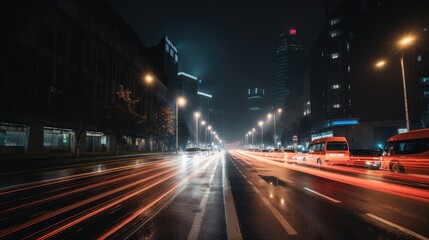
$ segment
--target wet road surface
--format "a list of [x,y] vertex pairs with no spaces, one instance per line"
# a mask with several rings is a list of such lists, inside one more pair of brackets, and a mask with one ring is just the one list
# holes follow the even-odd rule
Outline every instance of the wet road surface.
[[0,186],[0,239],[241,239],[429,239],[429,193],[428,189],[396,184],[354,173],[341,173],[278,162],[242,151],[232,151],[229,153],[217,153],[209,155],[185,155],[165,154],[125,160],[81,165],[58,169],[2,175]]

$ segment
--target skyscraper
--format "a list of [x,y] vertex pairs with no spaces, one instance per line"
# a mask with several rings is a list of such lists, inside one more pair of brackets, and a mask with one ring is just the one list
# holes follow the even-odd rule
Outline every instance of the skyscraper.
[[300,85],[300,80],[301,80],[305,64],[305,60],[307,55],[307,51],[304,47],[298,34],[296,29],[290,29],[288,33],[280,33],[277,45],[275,52],[274,71],[273,94],[273,106],[284,108],[290,117],[289,119],[295,119],[295,108],[296,94]]
[[247,109],[250,113],[251,121],[256,121],[258,120],[256,119],[264,115],[266,113],[262,111],[268,110],[266,108],[267,105],[266,102],[266,98],[265,89],[257,87],[247,88]]

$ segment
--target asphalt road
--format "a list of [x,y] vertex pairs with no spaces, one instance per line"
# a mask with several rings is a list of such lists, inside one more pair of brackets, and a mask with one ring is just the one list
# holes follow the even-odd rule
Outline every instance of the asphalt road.
[[367,170],[361,172],[333,171],[277,162],[267,158],[242,151],[233,151],[229,153],[217,153],[207,156],[181,155],[168,154],[93,164],[84,164],[40,171],[1,175],[0,188],[0,239],[294,239],[429,239],[429,191],[425,188],[395,183],[377,175],[365,174]]

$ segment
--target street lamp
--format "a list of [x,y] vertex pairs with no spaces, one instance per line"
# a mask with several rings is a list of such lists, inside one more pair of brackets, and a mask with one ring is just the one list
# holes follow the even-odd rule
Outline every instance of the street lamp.
[[248,145],[248,135],[250,134],[246,133],[245,137],[246,135],[245,146]]
[[403,48],[402,53],[400,60],[402,73],[402,77],[404,97],[405,116],[407,132],[408,130],[409,132],[410,128],[409,118],[408,109],[407,93],[406,88],[406,81],[404,67],[404,57],[405,47],[406,47],[414,42],[415,38],[414,36],[408,35],[410,36],[406,36],[399,41],[399,46]]
[[199,144],[198,143],[198,120],[200,116],[200,113],[199,112],[195,112],[194,115],[196,119],[195,121],[196,125],[195,124],[196,128],[196,132],[195,136],[196,138],[196,143],[195,141],[196,145],[197,148]]
[[147,73],[146,75],[145,73],[144,79],[147,84],[151,84],[153,82],[154,78],[154,77],[151,73]]
[[276,143],[277,141],[276,140],[277,136],[276,131],[276,112],[280,113],[279,114],[283,111],[282,110],[280,107],[274,114],[269,113],[267,117],[268,117],[269,120],[272,116],[273,117],[274,133],[274,137],[273,135],[274,141],[274,146],[278,145]]
[[264,148],[264,144],[263,133],[263,126],[265,124],[261,121],[259,121],[258,124],[261,128],[261,136],[262,144],[262,148]]
[[208,131],[209,129],[210,133],[210,144],[211,146],[212,138],[211,133],[212,127],[209,125],[207,128]]
[[386,62],[385,60],[381,60],[379,61],[374,65],[378,68],[381,68],[385,66]]
[[178,108],[185,105],[186,103],[186,99],[182,97],[179,97],[176,102],[176,112],[175,116],[176,120],[176,140],[175,138],[176,142],[176,155],[178,152]]
[[[407,131],[411,130],[410,129],[410,126],[408,108],[407,94],[406,85],[406,80],[404,66],[404,56],[405,48],[411,44],[416,40],[415,36],[409,35],[404,37],[397,42],[398,46],[402,49],[402,53],[400,59],[401,68],[402,76],[403,89],[404,103],[405,116],[406,126]],[[386,62],[383,60],[379,61],[374,65],[378,68],[381,68],[385,66]]]
[[207,140],[206,135],[206,131],[205,124],[206,126],[206,121],[202,120],[204,121],[201,121],[201,125],[203,126],[204,130],[204,141],[205,139],[204,144],[206,145]]
[[255,130],[256,132],[255,128],[252,128],[252,133],[251,131],[252,137],[252,148],[254,145],[254,136],[253,138],[254,134]]

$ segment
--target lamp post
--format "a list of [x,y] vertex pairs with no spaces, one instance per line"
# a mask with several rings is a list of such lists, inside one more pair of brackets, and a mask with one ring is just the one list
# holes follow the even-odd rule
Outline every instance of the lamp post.
[[255,130],[256,132],[255,128],[252,128],[252,133],[251,131],[252,137],[252,148],[254,145],[254,136],[253,138],[254,134]]
[[404,57],[405,47],[406,47],[412,43],[415,39],[415,37],[413,36],[406,36],[399,41],[399,45],[403,48],[402,54],[400,60],[402,73],[403,91],[404,99],[405,115],[406,125],[407,131],[410,131],[410,126],[408,108],[407,94],[406,87],[406,82],[404,66]]
[[277,140],[276,142],[277,138],[276,129],[276,112],[280,113],[279,114],[283,111],[282,110],[280,107],[274,114],[269,113],[267,117],[268,117],[269,120],[272,116],[273,118],[274,134],[273,138],[274,140],[274,145],[276,148],[277,143],[276,145]]
[[248,145],[248,134],[247,132],[245,136],[246,136],[245,142],[245,146]]
[[206,145],[207,140],[206,135],[206,131],[205,124],[206,126],[206,121],[202,120],[204,121],[201,121],[201,125],[203,126],[204,130],[204,144]]
[[178,109],[180,106],[184,106],[186,103],[186,99],[182,97],[179,97],[176,102],[176,112],[175,116],[176,120],[176,129],[175,133],[177,134],[175,134],[176,140],[175,138],[176,142],[176,155],[178,152],[178,138],[179,140],[178,135]]
[[200,116],[200,113],[199,112],[195,112],[194,115],[196,120],[195,121],[196,133],[195,135],[196,141],[195,143],[196,145],[197,148],[199,144],[198,143],[198,120]]
[[[411,44],[415,41],[415,37],[411,35],[403,37],[398,43],[398,47],[402,48],[402,53],[400,59],[401,68],[402,76],[403,89],[404,103],[405,118],[407,131],[411,130],[410,129],[410,125],[408,109],[408,102],[407,98],[406,81],[404,65],[404,56],[405,48]],[[374,65],[378,68],[382,68],[387,63],[383,60],[378,62]]]
[[259,120],[258,124],[261,128],[261,138],[262,148],[264,148],[264,143],[263,132],[263,128],[264,122],[260,121]]
[[211,147],[212,138],[212,134],[211,136],[212,132],[211,134],[212,127],[209,125],[206,129],[210,131],[210,145]]

